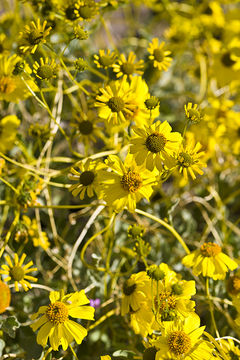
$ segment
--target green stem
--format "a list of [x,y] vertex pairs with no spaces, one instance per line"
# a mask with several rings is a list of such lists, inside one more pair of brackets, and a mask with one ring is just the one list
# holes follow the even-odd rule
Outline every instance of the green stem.
[[206,281],[206,293],[209,304],[209,306],[211,317],[212,323],[217,337],[219,338],[220,336],[219,331],[218,331],[214,315],[214,311],[212,302],[210,297],[209,286],[209,279],[207,276]]
[[160,224],[170,231],[179,242],[182,246],[187,254],[190,254],[190,250],[189,249],[185,243],[185,242],[182,238],[173,227],[163,220],[160,219],[146,212],[139,209],[136,209],[135,212],[151,219],[154,221],[158,222]]
[[3,253],[4,253],[6,245],[7,245],[13,230],[18,222],[20,216],[20,212],[18,211],[17,211],[14,219],[6,236],[5,239],[4,243],[0,251],[0,258],[1,258]]
[[67,73],[69,77],[74,84],[78,86],[79,89],[83,91],[86,95],[90,95],[88,91],[79,83],[74,79],[67,67],[64,62],[62,58],[60,58],[60,61],[63,67]]
[[80,360],[79,359],[76,354],[72,346],[71,345],[70,343],[69,346],[73,354],[76,359],[76,360]]
[[6,180],[1,177],[0,176],[0,181],[2,181],[4,183],[10,188],[17,194],[18,194],[18,190],[14,187]]
[[42,360],[45,360],[47,357],[50,352],[51,354],[52,349],[53,350],[51,346],[46,352],[43,357]]

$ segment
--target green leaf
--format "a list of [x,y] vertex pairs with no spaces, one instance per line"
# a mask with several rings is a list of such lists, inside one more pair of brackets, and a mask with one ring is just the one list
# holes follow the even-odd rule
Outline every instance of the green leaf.
[[4,340],[0,339],[0,356],[2,356],[2,353],[5,346],[5,344]]
[[15,338],[15,335],[16,329],[20,327],[20,323],[18,321],[15,316],[11,316],[7,318],[7,319],[3,321],[1,325],[1,329],[6,333],[12,338]]

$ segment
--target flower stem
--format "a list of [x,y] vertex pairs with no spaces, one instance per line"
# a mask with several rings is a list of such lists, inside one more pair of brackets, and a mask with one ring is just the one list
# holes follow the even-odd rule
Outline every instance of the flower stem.
[[170,231],[179,242],[182,246],[187,254],[190,254],[190,251],[186,244],[182,238],[172,226],[163,220],[156,217],[146,212],[139,209],[136,209],[135,212],[142,215],[147,217],[157,222],[163,226]]
[[4,183],[10,188],[17,194],[18,194],[18,190],[14,187],[6,180],[1,177],[0,176],[0,181],[2,181]]
[[209,279],[207,276],[206,281],[206,293],[209,304],[209,306],[211,317],[212,323],[217,337],[219,338],[220,336],[219,332],[217,328],[216,323],[214,316],[214,314],[213,305],[210,297],[209,286]]
[[14,219],[7,234],[6,235],[4,243],[0,251],[0,258],[1,258],[6,246],[7,245],[13,230],[15,227],[18,221],[20,216],[20,212],[18,211],[17,211]]
[[76,360],[80,360],[79,359],[76,354],[72,346],[71,345],[70,343],[69,346],[73,354],[76,359]]

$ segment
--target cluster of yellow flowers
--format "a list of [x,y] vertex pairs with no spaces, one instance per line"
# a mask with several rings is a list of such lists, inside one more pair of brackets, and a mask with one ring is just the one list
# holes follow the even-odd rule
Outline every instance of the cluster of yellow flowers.
[[[109,360],[116,358],[155,360],[239,360],[240,315],[239,224],[239,184],[240,120],[239,116],[240,72],[240,10],[236,0],[205,1],[111,0],[4,0],[0,19],[0,277],[0,357],[10,353],[17,358],[25,358],[26,346],[21,344],[27,324],[37,333],[36,341],[42,348],[42,355],[38,349],[28,350],[27,358],[59,357]],[[72,343],[81,344],[90,330],[88,341],[79,349]],[[17,330],[19,343],[12,341]],[[36,342],[33,333],[30,341]]]

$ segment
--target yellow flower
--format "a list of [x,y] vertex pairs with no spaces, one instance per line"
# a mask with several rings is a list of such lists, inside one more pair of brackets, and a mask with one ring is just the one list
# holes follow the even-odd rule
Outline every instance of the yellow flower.
[[89,21],[91,20],[97,15],[98,11],[98,3],[93,0],[79,0],[75,2],[75,6],[74,13],[76,16],[78,20],[82,20]]
[[207,242],[201,245],[200,249],[194,251],[190,254],[184,257],[182,261],[183,265],[187,267],[193,267],[193,274],[196,276],[203,274],[204,277],[210,277],[216,280],[220,279],[224,279],[228,270],[233,270],[237,268],[238,264],[228,256],[222,252],[222,248],[217,244],[211,242]]
[[144,62],[145,61],[141,60],[135,63],[136,56],[132,50],[129,54],[127,60],[124,54],[121,54],[119,59],[116,64],[113,64],[113,71],[117,73],[116,75],[117,77],[118,78],[124,75],[126,75],[131,79],[133,74],[135,73],[140,75],[144,74],[142,70],[144,66],[143,64]]
[[101,360],[111,360],[111,357],[108,355],[103,355],[105,356],[101,356]]
[[84,144],[89,145],[90,142],[96,142],[99,138],[104,140],[104,138],[102,130],[97,124],[99,120],[96,114],[97,113],[92,110],[87,110],[86,112],[82,112],[79,114],[73,116],[74,120],[70,123],[74,128],[74,132],[77,136],[79,142],[83,142]]
[[2,265],[2,270],[0,270],[0,274],[5,275],[9,275],[3,280],[6,282],[10,281],[10,280],[14,281],[15,288],[18,293],[19,289],[19,284],[22,286],[25,291],[27,291],[32,288],[32,287],[28,280],[36,282],[37,278],[27,275],[31,272],[37,270],[37,268],[30,268],[33,264],[32,260],[23,266],[23,263],[27,255],[23,253],[20,259],[19,258],[17,254],[15,252],[14,257],[14,261],[13,263],[9,255],[6,255],[5,258],[8,264],[7,266],[6,264]]
[[188,105],[184,105],[185,112],[187,119],[191,121],[193,123],[198,123],[203,119],[203,115],[201,110],[198,109],[198,105],[196,104],[195,103],[192,107],[192,103],[190,102],[186,104]]
[[45,347],[47,344],[49,337],[50,345],[54,351],[58,350],[59,346],[62,346],[63,350],[67,349],[69,344],[75,339],[77,344],[81,344],[83,338],[87,336],[87,330],[81,325],[74,321],[70,320],[69,316],[75,318],[90,320],[94,320],[94,308],[90,306],[84,306],[90,302],[82,289],[81,291],[64,295],[64,292],[52,291],[49,296],[50,301],[51,303],[47,306],[41,306],[36,314],[32,315],[32,319],[37,321],[31,325],[33,332],[40,328],[37,337],[37,343]]
[[150,334],[152,334],[153,330],[152,325],[154,320],[151,307],[150,308],[150,303],[142,302],[139,308],[135,311],[131,309],[130,312],[130,325],[133,329],[136,334],[140,334],[143,336],[141,337],[146,337]]
[[20,120],[14,115],[10,115],[5,117],[0,120],[0,151],[4,153],[5,152],[11,149],[14,144],[15,139],[17,132],[17,128],[18,128],[20,124]]
[[41,26],[41,23],[39,18],[38,18],[36,23],[33,21],[31,21],[30,25],[25,25],[23,32],[18,33],[20,34],[19,43],[19,50],[23,53],[30,51],[32,55],[33,54],[34,54],[37,48],[40,43],[45,43],[46,39],[45,38],[49,35],[50,31],[52,28],[50,27],[46,28],[47,24],[47,23],[46,19]]
[[99,171],[105,167],[105,165],[98,161],[94,161],[89,158],[86,162],[82,162],[78,163],[78,165],[80,172],[71,167],[71,174],[68,175],[69,179],[72,180],[78,181],[78,183],[74,184],[69,187],[69,191],[71,191],[74,197],[79,195],[81,200],[83,200],[86,192],[89,197],[93,197],[96,192],[98,192],[100,185],[100,180]]
[[240,351],[239,347],[238,347],[234,345],[234,341],[231,339],[226,339],[228,340],[222,339],[220,339],[219,342],[221,347],[225,354],[227,354],[229,356],[229,360],[233,359],[234,360],[240,359]]
[[0,176],[1,174],[3,169],[5,165],[5,160],[2,158],[0,158]]
[[145,197],[148,201],[153,191],[152,187],[156,182],[156,178],[154,174],[145,169],[145,167],[138,167],[130,155],[126,158],[124,163],[116,156],[110,155],[106,161],[106,164],[113,170],[110,172],[106,171],[101,171],[101,183],[100,198],[103,198],[109,206],[113,207],[115,211],[122,211],[125,207],[131,212],[135,212],[136,204],[141,198]]
[[[41,247],[45,250],[49,249],[50,244],[46,233],[41,231],[39,233],[39,230],[36,219],[31,220],[30,218],[24,215],[22,218],[22,229],[19,234],[15,234],[17,235],[16,241],[17,240],[19,236],[21,239],[21,232],[24,238],[25,236],[25,229],[27,229],[27,233],[33,242],[33,245],[36,247],[40,246]],[[27,236],[26,243],[28,239],[28,237]]]
[[9,288],[7,284],[6,284],[0,280],[0,314],[4,312],[5,312],[6,308],[8,308],[10,304],[11,298],[11,293]]
[[132,89],[127,81],[127,77],[125,75],[122,80],[118,80],[111,83],[104,88],[101,88],[100,91],[101,95],[97,96],[95,106],[99,108],[99,117],[104,119],[109,123],[113,125],[118,125],[122,123],[126,123],[128,121],[128,117],[132,116],[136,107],[135,99],[135,95]]
[[196,291],[195,285],[195,281],[190,281],[180,280],[173,283],[166,283],[164,278],[163,281],[159,281],[158,285],[155,284],[154,289],[154,297],[153,301],[154,311],[157,322],[153,323],[153,328],[158,329],[160,322],[172,321],[176,318],[180,318],[180,319],[188,317],[192,313],[194,312],[195,302],[190,300],[191,296],[195,295]]
[[172,59],[172,58],[168,56],[172,53],[171,52],[167,50],[164,50],[165,42],[162,42],[159,44],[158,38],[153,38],[152,41],[153,42],[149,44],[148,52],[150,53],[149,59],[153,61],[153,66],[161,71],[163,70],[166,71],[169,67],[171,63]]
[[206,167],[206,164],[200,159],[206,154],[203,152],[199,152],[202,146],[198,141],[197,143],[194,147],[194,143],[188,143],[190,144],[184,146],[182,145],[179,150],[176,156],[175,155],[176,163],[176,167],[180,174],[182,174],[185,180],[188,180],[188,175],[189,173],[193,180],[197,178],[196,177],[195,173],[202,175],[203,173],[204,172],[200,169]]
[[106,50],[99,50],[99,55],[95,54],[94,57],[94,62],[97,66],[98,68],[102,68],[106,69],[112,66],[115,60],[117,55],[113,52],[111,52],[108,48],[106,52],[104,51]]
[[41,56],[40,61],[40,63],[36,61],[35,62],[33,65],[33,72],[37,78],[38,78],[41,80],[49,80],[56,77],[57,73],[58,66],[57,65],[53,59],[51,60],[48,58],[43,59]]
[[157,360],[168,359],[173,359],[178,360],[182,359],[193,360],[208,360],[212,359],[212,355],[213,347],[210,343],[200,338],[206,326],[200,327],[200,318],[195,314],[190,316],[183,321],[165,323],[162,330],[162,334],[157,340],[153,342],[154,346],[158,349],[155,359]]
[[123,293],[121,307],[121,315],[123,316],[131,311],[138,311],[140,307],[141,309],[141,305],[144,301],[144,303],[149,302],[150,298],[151,290],[151,285],[150,278],[148,277],[146,272],[143,271],[136,274],[132,274],[130,278],[124,283],[123,288]]
[[[18,103],[19,101],[24,99],[31,95],[26,85],[21,77],[21,73],[16,70],[19,64],[22,63],[22,59],[15,55],[9,57],[6,55],[2,55],[0,58],[0,100],[5,100],[11,102]],[[32,80],[26,80],[26,83],[34,90],[36,87]],[[26,71],[29,72],[29,70],[26,66]]]
[[227,282],[227,290],[229,294],[233,297],[240,297],[240,271],[238,270],[234,275],[230,276]]
[[176,132],[171,132],[172,128],[167,121],[162,122],[158,121],[151,125],[140,128],[134,127],[133,130],[137,136],[137,137],[131,139],[130,153],[134,155],[135,160],[138,165],[145,164],[146,168],[152,171],[156,167],[160,172],[162,169],[163,164],[170,168],[174,165],[173,156],[174,152],[177,152],[182,141],[182,137],[180,133]]

